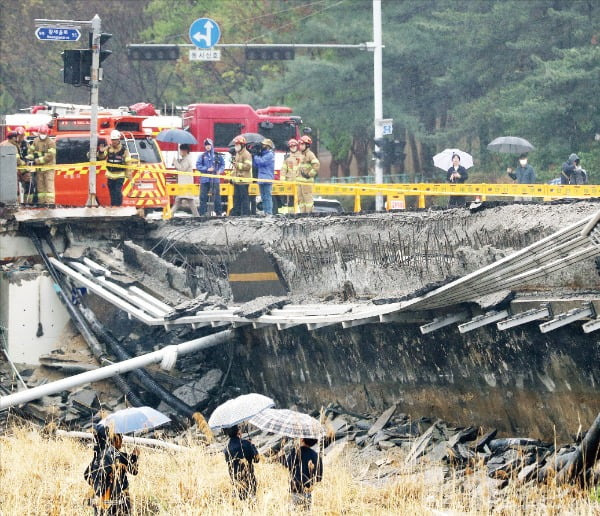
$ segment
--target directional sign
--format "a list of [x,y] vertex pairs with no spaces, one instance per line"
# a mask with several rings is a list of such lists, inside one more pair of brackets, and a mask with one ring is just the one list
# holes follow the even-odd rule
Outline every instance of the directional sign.
[[208,18],[200,18],[192,23],[189,30],[189,38],[194,45],[201,49],[208,49],[216,45],[220,38],[221,33],[218,25],[215,21]]
[[385,135],[389,135],[393,134],[393,119],[377,119],[376,122],[378,126],[382,128],[382,134]]
[[204,50],[198,49],[189,49],[189,61],[220,61],[221,57],[221,51],[218,49],[208,49]]
[[38,27],[35,32],[36,36],[39,40],[64,41],[79,41],[81,34],[79,30],[75,28],[53,27]]

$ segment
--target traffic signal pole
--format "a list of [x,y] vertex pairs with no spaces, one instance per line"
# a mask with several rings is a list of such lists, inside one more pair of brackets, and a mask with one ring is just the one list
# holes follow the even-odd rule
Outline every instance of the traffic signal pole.
[[91,164],[89,168],[88,181],[88,198],[85,206],[98,206],[96,187],[96,165],[98,137],[98,112],[99,90],[100,39],[101,37],[101,20],[97,13],[93,18],[91,23],[92,27],[92,60],[90,86],[91,87],[90,100],[91,108],[90,131],[90,146],[89,157]]
[[[100,65],[101,25],[101,18],[96,14],[91,21],[43,19],[35,19],[36,27],[43,27],[60,28],[75,31],[78,36],[68,41],[77,41],[80,36],[79,28],[83,26],[92,28],[92,64],[90,70],[90,85],[91,91],[90,102],[91,106],[90,135],[90,146],[89,157],[91,164],[89,168],[88,181],[88,198],[85,206],[98,206],[96,191],[96,168],[95,163],[97,156],[98,127],[99,73]],[[81,84],[81,53],[80,55],[78,72],[80,75],[77,79],[76,85]]]

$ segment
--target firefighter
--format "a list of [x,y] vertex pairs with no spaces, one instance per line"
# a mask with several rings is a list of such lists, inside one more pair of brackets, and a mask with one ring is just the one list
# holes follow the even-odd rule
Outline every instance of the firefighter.
[[[37,203],[37,191],[34,178],[31,170],[23,169],[18,172],[18,178],[23,194],[23,202],[26,204],[32,204]],[[24,127],[20,126],[15,129],[17,136],[16,141],[18,145],[21,162],[18,161],[18,165],[22,166],[26,165],[26,157],[28,153],[28,149],[29,145],[26,139],[26,132]]]
[[[302,156],[298,148],[298,141],[292,138],[287,143],[289,151],[284,157],[284,160],[281,169],[280,178],[285,181],[295,181],[297,176],[297,170],[301,160]],[[289,206],[292,201],[288,197],[286,205],[287,204],[285,209],[286,213],[293,212],[293,206]]]
[[[232,182],[234,186],[233,207],[231,211],[232,216],[240,215],[242,216],[250,214],[250,201],[248,192],[250,179],[252,176],[252,157],[250,153],[246,148],[246,139],[240,135],[233,139],[235,154],[232,165]],[[236,179],[236,178],[248,178],[244,180]]]
[[297,181],[303,183],[298,186],[298,204],[300,213],[312,213],[314,204],[312,193],[313,189],[314,179],[318,174],[320,166],[320,162],[310,148],[312,141],[311,136],[303,135],[299,142],[299,147],[301,155],[301,160],[298,166]]
[[[98,149],[97,160],[107,160],[107,170],[106,174],[111,206],[117,207],[122,205],[123,199],[122,189],[124,181],[126,177],[126,168],[123,166],[128,164],[131,160],[130,154],[126,145],[120,143],[121,133],[117,130],[112,130],[110,134],[111,144],[107,148],[105,144],[100,144]],[[109,164],[120,165],[118,166],[112,166]]]
[[28,150],[29,154],[25,157],[30,165],[43,165],[43,168],[35,168],[35,180],[37,191],[38,204],[53,207],[55,203],[55,190],[54,185],[55,171],[53,166],[56,162],[56,146],[54,141],[48,137],[49,129],[47,126],[41,126],[38,130],[38,135],[33,141]]

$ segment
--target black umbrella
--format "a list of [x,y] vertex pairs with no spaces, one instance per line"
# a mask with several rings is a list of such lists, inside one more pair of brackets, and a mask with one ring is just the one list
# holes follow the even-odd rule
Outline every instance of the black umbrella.
[[517,154],[529,152],[535,149],[533,145],[523,138],[510,136],[505,136],[503,137],[498,137],[488,144],[487,148],[492,151],[504,153],[513,153]]
[[[257,133],[244,133],[239,136],[241,136],[245,138],[247,143],[262,143],[265,138],[265,137]],[[233,146],[235,138],[230,141],[229,146]]]

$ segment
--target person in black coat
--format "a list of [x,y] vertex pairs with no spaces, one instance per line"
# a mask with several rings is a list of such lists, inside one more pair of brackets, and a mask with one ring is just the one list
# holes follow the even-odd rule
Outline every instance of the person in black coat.
[[311,448],[317,443],[317,439],[309,438],[302,438],[300,441],[300,448],[294,448],[285,456],[281,457],[281,462],[286,466],[290,473],[290,489],[294,505],[302,506],[305,509],[310,509],[312,501],[312,497],[311,493],[314,483],[322,481],[323,465],[321,456]]
[[[468,179],[468,175],[466,170],[460,163],[460,156],[457,154],[453,154],[452,159],[452,166],[448,169],[447,174],[447,181],[451,183],[464,183]],[[457,207],[464,206],[465,201],[463,196],[450,196],[448,207]]]
[[257,484],[254,472],[254,463],[259,461],[259,454],[257,449],[251,441],[245,439],[241,439],[241,432],[238,426],[234,426],[223,430],[225,434],[229,436],[229,441],[224,450],[225,458],[228,468],[230,477],[235,491],[240,499],[253,498],[256,494]]

